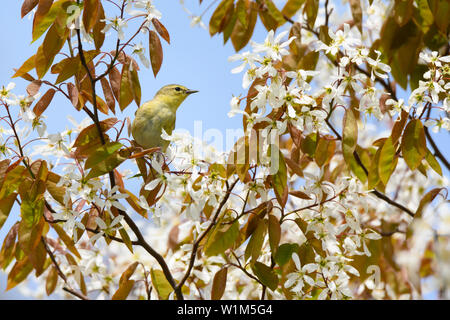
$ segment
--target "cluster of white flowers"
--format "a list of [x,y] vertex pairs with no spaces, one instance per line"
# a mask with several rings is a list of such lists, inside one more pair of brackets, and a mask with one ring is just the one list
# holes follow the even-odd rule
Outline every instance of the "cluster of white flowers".
[[[257,92],[256,97],[250,102],[250,112],[240,109],[241,98],[235,97],[231,100],[231,111],[227,114],[231,117],[237,114],[243,114],[246,118],[247,124],[247,132],[250,132],[255,125],[262,122],[267,122],[282,135],[286,130],[288,123],[293,124],[306,134],[313,132],[328,132],[324,121],[327,116],[327,111],[317,106],[316,100],[308,92],[312,89],[307,81],[308,77],[314,76],[317,72],[304,70],[284,72],[275,66],[289,51],[285,48],[294,40],[293,36],[288,41],[281,42],[286,35],[287,31],[281,33],[274,38],[274,32],[270,31],[264,43],[260,44],[252,42],[253,52],[247,52],[230,56],[230,61],[242,60],[242,64],[231,71],[235,74],[243,71],[248,64],[249,69],[244,74],[242,86],[247,89],[255,79],[268,79],[264,82],[253,87]],[[287,105],[287,110],[280,119],[271,119],[266,114],[267,105],[272,109],[268,111],[278,111],[283,105]],[[286,79],[296,79],[288,86],[284,84]],[[295,106],[300,104],[300,108]]]
[[[316,174],[304,172],[305,185],[301,190],[312,198],[309,200],[292,198],[285,210],[290,210],[289,217],[282,225],[286,239],[301,245],[312,241],[311,236],[321,242],[321,253],[315,251],[315,261],[302,266],[297,254],[292,255],[297,271],[288,275],[285,286],[299,297],[310,297],[309,293],[304,292],[305,282],[312,288],[316,287],[322,289],[319,298],[337,298],[352,297],[352,291],[348,286],[350,276],[358,276],[359,272],[351,266],[352,256],[364,254],[370,256],[367,241],[381,238],[374,230],[361,227],[360,213],[353,208],[364,208],[367,194],[362,185],[355,178],[343,177],[337,185],[323,180],[323,172],[316,167]],[[244,62],[231,72],[235,73],[240,72],[249,66],[243,78],[243,87],[247,88],[255,79],[262,78],[271,80],[255,86],[257,93],[250,103],[251,114],[241,110],[239,106],[241,99],[233,96],[229,115],[242,114],[253,121],[248,121],[248,126],[264,121],[274,122],[265,115],[267,104],[275,111],[286,105],[286,110],[277,122],[277,128],[284,134],[288,122],[306,135],[312,132],[328,133],[328,130],[324,121],[330,109],[330,102],[345,104],[342,97],[347,87],[351,86],[368,100],[362,103],[365,107],[376,98],[371,90],[364,91],[358,81],[365,80],[362,74],[350,75],[345,72],[334,80],[335,85],[331,85],[316,94],[307,94],[312,89],[307,81],[309,77],[313,77],[319,72],[302,70],[285,72],[274,67],[288,52],[285,48],[294,38],[281,42],[288,32],[282,32],[276,38],[271,30],[263,44],[252,43],[253,51],[231,56],[230,61],[242,60]],[[333,40],[329,47],[321,43],[318,49],[334,53],[343,48],[351,54],[346,59],[341,59],[342,68],[351,61],[366,61],[372,66],[374,76],[386,76],[379,71],[389,72],[389,68],[377,59],[369,59],[367,50],[361,50],[354,48],[361,42],[348,36],[349,28],[347,24],[342,31],[330,32],[330,36]],[[294,215],[306,223],[307,227],[302,232],[296,227],[297,232],[289,231],[294,228],[290,222]],[[264,189],[253,182],[246,188],[254,193]],[[266,249],[266,255],[260,259],[270,261],[270,251]],[[323,97],[321,106],[317,106],[316,99],[319,95]],[[292,79],[291,85],[285,85],[286,78]],[[261,199],[266,199],[267,195],[261,195]],[[299,113],[297,107],[302,106]],[[259,204],[253,199],[254,205]]]

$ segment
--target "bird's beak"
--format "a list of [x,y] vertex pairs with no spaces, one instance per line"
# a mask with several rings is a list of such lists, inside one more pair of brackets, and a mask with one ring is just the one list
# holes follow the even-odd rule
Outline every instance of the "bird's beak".
[[186,94],[191,94],[199,92],[196,90],[186,90]]

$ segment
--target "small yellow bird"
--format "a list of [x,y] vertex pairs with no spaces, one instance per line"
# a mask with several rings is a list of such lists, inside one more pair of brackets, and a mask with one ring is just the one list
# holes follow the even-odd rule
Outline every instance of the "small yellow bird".
[[181,103],[191,94],[199,91],[189,89],[181,85],[171,84],[163,87],[158,91],[153,99],[144,103],[143,105],[139,107],[135,114],[135,118],[132,124],[132,134],[136,142],[145,149],[156,147],[161,147],[161,151],[165,152],[170,142],[161,138],[162,128],[170,135],[175,127],[176,117],[176,112]]

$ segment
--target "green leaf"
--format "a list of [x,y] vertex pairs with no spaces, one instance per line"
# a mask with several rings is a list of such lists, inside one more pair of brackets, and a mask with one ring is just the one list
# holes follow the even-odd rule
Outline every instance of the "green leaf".
[[239,222],[235,221],[232,225],[222,225],[218,224],[210,235],[205,245],[205,254],[208,256],[212,256],[222,254],[226,250],[231,247],[239,236]]
[[128,158],[127,152],[129,152],[125,149],[124,149],[119,152],[115,152],[105,159],[99,162],[96,166],[91,169],[86,177],[87,180],[97,177],[110,172],[112,171]]
[[315,152],[315,160],[316,162],[320,167],[329,163],[334,155],[336,144],[335,140],[328,139],[324,138],[320,138],[317,144],[317,146]]
[[375,154],[372,159],[370,169],[368,173],[368,188],[369,190],[373,189],[377,186],[380,181],[379,170],[378,171],[379,165],[379,161],[382,148],[382,146],[380,146]]
[[234,7],[233,0],[221,24],[221,30],[223,34],[223,40],[224,44],[228,41],[234,29],[237,20],[238,20],[237,16],[237,12],[234,9]]
[[236,11],[238,20],[239,20],[243,27],[247,27],[247,10],[246,5],[244,0],[238,0],[237,4],[236,5]]
[[43,78],[43,77],[51,66],[52,62],[47,59],[44,53],[44,48],[42,44],[38,49],[35,58],[36,73],[37,73],[39,79]]
[[236,20],[234,27],[231,34],[231,38],[234,49],[238,51],[245,47],[250,40],[254,30],[256,23],[257,18],[256,3],[251,2],[247,4],[250,6],[250,9],[247,9],[247,16],[246,20],[247,24],[243,25],[239,19]]
[[52,266],[52,267],[49,272],[46,279],[46,283],[45,288],[46,286],[46,291],[47,295],[49,295],[53,293],[56,287],[58,279],[58,273],[56,268]]
[[363,21],[362,10],[360,0],[349,0],[350,5],[353,19],[360,32],[362,33],[362,19]]
[[126,300],[126,299],[131,291],[135,283],[135,280],[128,280],[123,283],[120,284],[119,287],[112,297],[111,299],[114,300]]
[[[276,173],[271,176],[274,191],[278,201],[283,207],[287,201],[288,187],[287,180],[288,180],[287,173],[287,168],[285,160],[282,152],[277,148],[271,146],[271,152],[278,152],[278,169]],[[272,160],[272,162],[272,167],[274,164]],[[276,160],[275,163],[276,166]]]
[[29,274],[33,269],[33,266],[30,262],[27,257],[25,257],[21,260],[16,262],[14,266],[12,268],[8,275],[6,291],[10,290],[11,289],[26,279]]
[[76,256],[81,259],[81,257],[78,251],[75,246],[74,240],[70,237],[67,234],[62,227],[61,227],[57,224],[52,224],[52,228],[55,230],[59,237],[63,242],[66,246],[68,250],[69,250]]
[[316,151],[317,143],[317,134],[315,133],[311,133],[303,139],[302,138],[301,145],[301,149],[304,153],[308,154],[311,158],[313,158]]
[[41,216],[38,221],[34,224],[30,224],[28,220],[22,219],[19,224],[18,236],[19,244],[21,249],[25,254],[30,255],[34,251],[35,251],[40,242],[43,230],[44,224],[44,220]]
[[402,88],[406,89],[408,82],[408,76],[412,74],[417,64],[419,54],[422,44],[423,32],[412,19],[403,26],[399,26],[393,17],[390,17],[386,19],[380,33],[381,39],[381,48],[392,68],[392,73],[396,81]]
[[306,3],[304,9],[304,13],[306,13],[308,26],[311,28],[313,28],[314,27],[318,12],[319,6],[319,0],[306,0]]
[[133,253],[133,249],[131,240],[126,230],[123,227],[119,229],[119,234],[121,235],[121,239],[122,239],[124,243],[130,251],[132,253]]
[[36,55],[33,55],[24,62],[22,66],[18,69],[12,77],[12,78],[19,77],[23,76],[36,67],[35,66]]
[[450,14],[450,4],[448,0],[428,0],[429,7],[431,11],[433,14],[435,23],[443,34],[448,34],[448,29]]
[[141,88],[138,74],[137,70],[133,69],[130,72],[131,78],[131,82],[133,93],[133,97],[135,101],[137,106],[139,107],[141,102]]
[[1,189],[0,190],[0,199],[2,199],[8,197],[11,193],[15,192],[24,179],[27,173],[25,167],[21,166],[17,166],[12,169],[7,170],[11,170],[6,173],[5,179],[4,177],[3,182]]
[[211,300],[220,300],[223,295],[224,292],[226,287],[227,273],[228,268],[221,268],[215,275],[213,279],[213,282],[211,292]]
[[44,200],[42,196],[37,199],[31,199],[22,197],[21,208],[20,208],[22,220],[30,229],[38,223],[43,214],[44,210]]
[[264,0],[265,3],[267,7],[268,11],[273,18],[274,18],[277,23],[277,27],[283,25],[286,21],[284,18],[282,13],[281,13],[273,2],[272,0]]
[[68,3],[72,1],[68,0],[60,0],[53,3],[53,0],[40,0],[38,5],[37,10],[34,15],[32,35],[32,42],[33,42],[40,38],[56,19],[58,15],[67,15],[63,7]]
[[157,292],[159,298],[163,300],[167,300],[170,294],[173,290],[170,284],[161,270],[151,269],[150,273],[153,286]]
[[402,139],[401,148],[403,157],[408,166],[411,170],[415,170],[420,164],[422,160],[427,154],[426,141],[424,129],[421,121],[417,119],[415,120],[411,120],[406,127]]
[[284,265],[291,259],[292,253],[297,252],[299,249],[299,245],[295,243],[283,243],[278,249],[276,254],[274,258],[275,262],[280,266]]
[[245,252],[245,259],[246,261],[251,258],[251,263],[255,262],[260,255],[264,241],[266,231],[267,227],[265,221],[261,219],[258,219],[257,224],[255,231],[253,231],[252,235],[247,245]]
[[357,122],[352,110],[348,108],[345,113],[343,123],[342,146],[343,155],[345,160],[348,165],[350,165],[350,161],[354,158],[353,154],[356,148],[357,142],[358,133],[358,129]]
[[445,188],[434,188],[423,196],[417,209],[415,213],[414,218],[421,218],[422,216],[423,210],[425,207],[427,205],[432,202],[439,193],[443,190],[445,190]]
[[441,176],[442,176],[442,171],[441,167],[439,163],[431,152],[427,148],[427,153],[425,157],[425,159],[432,169]]
[[209,26],[209,32],[212,37],[215,34],[220,31],[220,27],[225,16],[230,7],[234,7],[234,0],[222,0],[213,13],[210,19]]
[[394,17],[397,23],[400,27],[405,25],[411,18],[413,13],[414,5],[413,6],[414,0],[395,0],[394,9]]
[[268,10],[263,7],[258,11],[261,21],[266,29],[268,31],[272,30],[276,30],[278,26],[278,24],[275,18],[270,14]]
[[119,106],[122,111],[132,102],[134,97],[133,94],[132,87],[132,83],[130,69],[130,65],[131,64],[127,63],[123,65],[121,76],[120,87]]
[[390,137],[385,140],[379,156],[378,166],[378,170],[379,176],[383,184],[386,185],[390,177],[395,169],[397,162],[396,154],[396,150],[392,142],[392,138]]
[[281,236],[281,227],[278,218],[273,215],[270,214],[268,218],[268,223],[269,243],[272,254],[273,255],[276,253]]
[[282,10],[282,14],[289,18],[292,18],[295,14],[301,7],[304,4],[305,0],[288,0]]
[[106,144],[101,146],[92,153],[86,161],[85,164],[85,169],[89,169],[92,168],[97,165],[101,162],[105,160],[112,155],[124,145],[118,142],[110,142]]
[[259,262],[255,262],[255,263],[252,268],[252,269],[254,273],[261,282],[263,284],[269,288],[273,291],[277,289],[279,281],[278,277],[272,269],[264,264]]

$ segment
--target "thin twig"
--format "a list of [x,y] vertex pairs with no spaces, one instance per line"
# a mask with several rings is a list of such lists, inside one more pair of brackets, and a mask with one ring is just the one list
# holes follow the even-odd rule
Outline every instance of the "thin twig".
[[56,259],[53,253],[49,247],[44,237],[42,235],[41,240],[50,258],[60,278],[64,281],[65,285],[63,289],[65,291],[77,297],[82,300],[90,300],[87,296],[75,290],[69,285],[67,277],[65,276],[56,260]]
[[240,179],[236,179],[230,187],[227,181],[227,190],[225,195],[218,207],[209,226],[203,232],[194,243],[192,251],[188,268],[183,278],[179,283],[177,287],[181,289],[181,288],[190,275],[192,269],[195,261],[198,248],[200,243],[208,233],[213,227],[223,207],[227,201],[234,187]]

